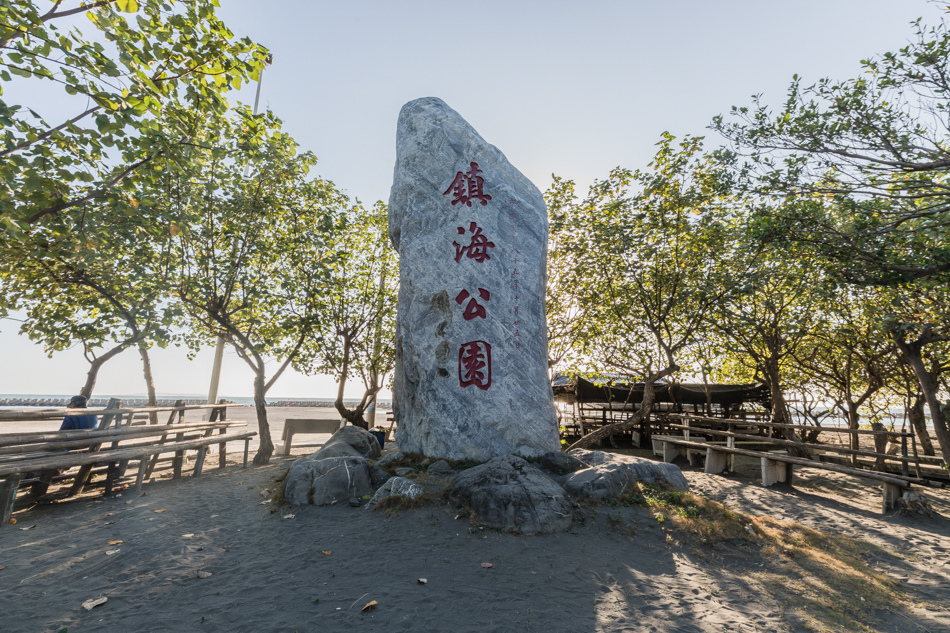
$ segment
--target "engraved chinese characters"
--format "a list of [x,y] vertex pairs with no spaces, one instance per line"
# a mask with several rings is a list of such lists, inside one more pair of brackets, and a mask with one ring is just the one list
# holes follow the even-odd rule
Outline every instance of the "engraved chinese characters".
[[486,143],[461,117],[437,98],[412,101],[400,111],[397,133],[397,158],[390,204],[390,236],[400,255],[400,288],[396,334],[397,361],[393,392],[397,442],[403,451],[444,458],[485,460],[503,454],[539,455],[558,448],[557,427],[547,369],[547,347],[544,308],[544,273],[547,233],[546,210],[540,193],[496,148]]

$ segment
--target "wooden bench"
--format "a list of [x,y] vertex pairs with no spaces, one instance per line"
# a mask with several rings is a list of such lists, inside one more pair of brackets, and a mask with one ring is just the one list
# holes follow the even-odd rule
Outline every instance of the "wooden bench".
[[[883,482],[882,500],[882,512],[886,512],[894,507],[903,490],[911,490],[911,479],[811,460],[778,453],[765,453],[744,449],[710,444],[673,436],[654,436],[665,461],[670,461],[681,454],[680,450],[702,452],[706,454],[704,473],[719,474],[727,469],[729,455],[740,455],[760,459],[763,485],[767,487],[782,482],[792,484],[794,465],[838,472],[862,478]],[[673,444],[677,450],[666,449],[666,444]],[[665,459],[668,455],[673,459]]]
[[[258,434],[255,430],[214,435],[162,443],[135,444],[124,447],[113,447],[92,451],[55,453],[50,450],[42,454],[31,453],[0,461],[0,511],[2,524],[8,524],[17,490],[25,473],[48,470],[81,467],[70,494],[76,494],[77,484],[85,484],[79,477],[97,464],[110,464],[106,485],[106,494],[110,492],[111,482],[122,474],[115,465],[138,461],[139,463],[134,489],[139,491],[146,477],[150,474],[158,456],[163,453],[174,453],[174,478],[180,478],[184,452],[190,450],[198,450],[193,476],[201,475],[208,447],[214,443],[224,447],[229,441],[244,440],[244,464],[246,468],[250,439]],[[222,448],[219,457],[219,469],[225,466],[226,454]],[[188,432],[180,429],[156,427],[169,433]],[[102,441],[101,437],[94,437],[87,441],[98,442]]]
[[281,451],[281,455],[289,455],[290,453],[293,436],[297,434],[334,434],[342,425],[341,421],[321,419],[286,419],[282,437],[283,445]]

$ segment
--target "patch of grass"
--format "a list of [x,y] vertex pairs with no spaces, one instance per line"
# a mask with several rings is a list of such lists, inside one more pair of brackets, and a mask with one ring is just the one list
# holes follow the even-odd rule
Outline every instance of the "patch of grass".
[[271,497],[271,502],[274,506],[281,507],[289,507],[289,504],[285,496],[283,483],[289,471],[289,469],[282,474],[274,480],[276,485],[273,493]]
[[406,511],[416,510],[430,504],[432,500],[431,496],[428,492],[424,492],[413,500],[401,495],[394,495],[380,500],[376,505],[374,509],[383,511],[389,517],[397,516]]
[[758,574],[761,582],[782,606],[786,615],[797,624],[815,631],[877,631],[875,613],[880,610],[899,612],[906,597],[900,582],[874,569],[866,562],[866,557],[892,556],[874,544],[840,535],[825,534],[795,523],[760,517],[754,523],[755,533],[761,537],[761,556],[769,562],[769,571]]
[[[753,517],[727,508],[720,503],[691,493],[640,483],[637,489],[606,502],[610,505],[639,506],[649,508],[657,521],[670,526],[705,556],[711,550],[742,557],[740,564],[747,564],[749,553],[763,561],[765,571],[755,571],[750,574],[781,606],[786,617],[796,626],[819,632],[846,631],[876,631],[877,613],[882,610],[899,613],[907,597],[900,582],[872,568],[866,560],[870,558],[893,558],[894,555],[871,543],[845,536],[820,532],[793,522],[780,521],[766,517]],[[667,534],[667,543],[676,544],[671,535]]]

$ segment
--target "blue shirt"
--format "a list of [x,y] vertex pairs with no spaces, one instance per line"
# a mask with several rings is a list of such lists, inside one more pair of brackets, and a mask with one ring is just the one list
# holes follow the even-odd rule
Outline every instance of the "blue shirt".
[[59,430],[95,429],[98,424],[98,417],[95,415],[84,415],[82,416],[69,416],[65,417]]

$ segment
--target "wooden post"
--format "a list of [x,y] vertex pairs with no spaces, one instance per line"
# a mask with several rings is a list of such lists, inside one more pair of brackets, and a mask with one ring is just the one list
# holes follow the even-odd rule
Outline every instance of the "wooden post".
[[883,488],[882,497],[882,513],[885,513],[892,509],[896,506],[897,500],[901,498],[902,491],[899,486],[885,482],[882,487]]
[[[903,458],[908,458],[907,436],[906,432],[901,432],[901,454]],[[902,461],[901,468],[902,476],[909,476],[909,465],[907,461]]]
[[250,438],[246,438],[245,441],[244,456],[243,463],[243,467],[246,468],[247,466],[247,461],[248,457],[249,447]]
[[12,515],[12,511],[21,477],[21,475],[9,475],[0,481],[0,526],[9,524]]

